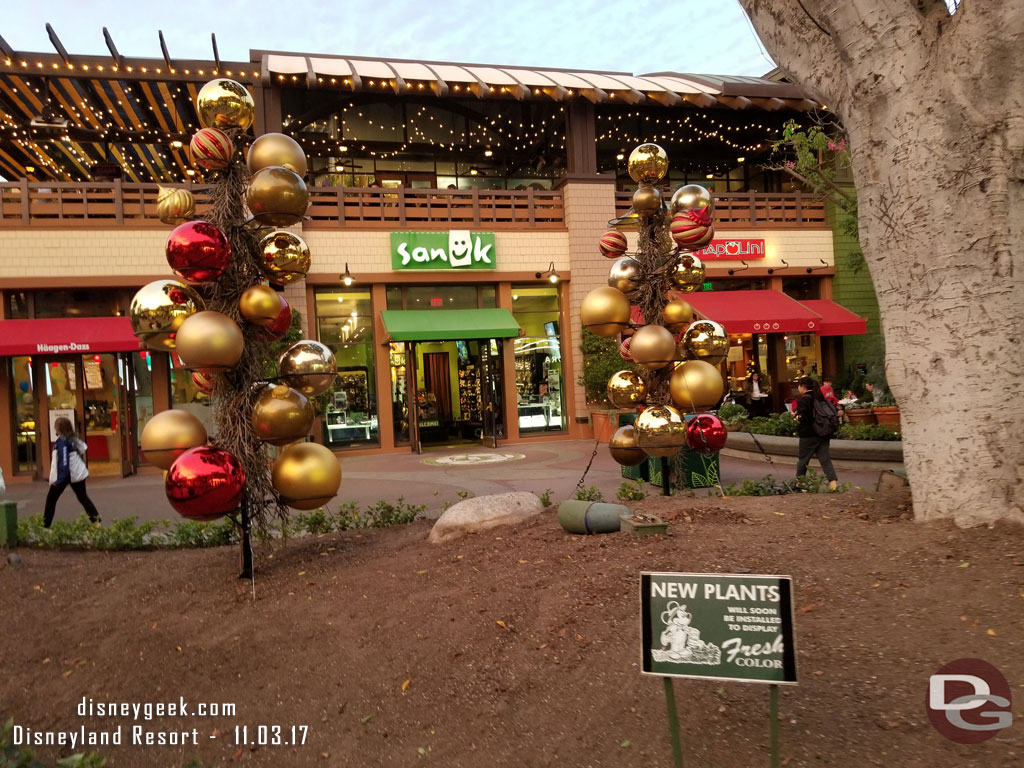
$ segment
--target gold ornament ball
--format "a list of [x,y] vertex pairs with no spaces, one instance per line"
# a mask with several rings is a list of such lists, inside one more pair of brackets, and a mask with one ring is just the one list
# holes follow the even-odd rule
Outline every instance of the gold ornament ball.
[[158,186],[157,215],[161,222],[171,225],[177,225],[185,222],[193,218],[195,214],[195,203],[193,194],[188,189]]
[[203,311],[189,317],[182,324],[177,334],[176,350],[185,368],[209,374],[222,373],[235,366],[241,357],[244,349],[244,339],[240,328],[232,319],[218,312],[212,311]]
[[684,293],[692,292],[703,285],[706,273],[705,266],[699,258],[691,254],[686,254],[680,258],[675,269],[670,275],[670,281],[674,289]]
[[622,257],[615,261],[610,268],[608,285],[628,295],[640,288],[641,270],[639,262],[630,257]]
[[615,373],[609,378],[607,389],[608,398],[614,407],[628,409],[644,404],[646,397],[646,386],[638,373],[631,370],[623,370]]
[[657,188],[652,186],[642,185],[634,192],[632,200],[632,207],[639,217],[646,219],[660,210],[662,199],[661,193]]
[[305,277],[311,265],[311,256],[309,247],[299,236],[284,230],[279,230],[270,233],[260,241],[261,258],[257,261],[258,269],[274,284],[285,285]]
[[702,411],[714,407],[721,399],[724,393],[724,382],[719,370],[713,365],[701,360],[691,360],[683,363],[674,370],[669,382],[670,394],[673,402],[680,408],[686,411]]
[[146,460],[161,469],[168,470],[179,456],[192,448],[206,444],[208,437],[206,430],[201,421],[194,415],[186,411],[173,409],[158,413],[151,418],[144,427],[140,437],[140,446]]
[[582,324],[594,334],[604,337],[616,337],[622,328],[628,325],[630,317],[630,306],[628,298],[619,290],[609,287],[600,287],[587,294],[583,301],[580,313]]
[[285,167],[300,176],[305,177],[307,170],[307,160],[304,152],[299,143],[289,136],[279,133],[268,133],[256,138],[250,146],[246,159],[247,164],[251,174],[268,167],[275,166]]
[[647,408],[638,416],[634,426],[638,445],[647,455],[655,457],[670,457],[676,454],[686,442],[686,429],[684,419],[674,407],[666,405],[655,405]]
[[261,169],[252,175],[246,194],[246,202],[255,219],[261,224],[273,226],[289,226],[299,223],[305,214],[309,204],[309,195],[306,185],[300,176],[293,171],[278,165]]
[[664,326],[674,335],[679,333],[692,322],[693,309],[689,303],[681,299],[677,299],[667,303],[664,308],[661,321]]
[[246,320],[256,325],[267,326],[274,322],[279,316],[282,310],[281,296],[276,291],[268,286],[259,284],[245,290],[239,300],[239,311]]
[[183,283],[173,280],[159,280],[147,284],[135,294],[129,308],[129,318],[135,335],[148,348],[155,351],[167,351],[175,349],[176,334],[185,320],[205,308],[202,300],[196,291]]
[[277,446],[283,446],[304,439],[308,434],[312,426],[315,414],[312,402],[299,392],[284,384],[268,384],[260,394],[252,413],[252,423],[257,436],[261,441]]
[[703,186],[692,184],[679,187],[672,195],[669,206],[669,212],[672,216],[682,211],[707,208],[710,215],[714,210],[714,198],[710,191]]
[[316,443],[297,443],[284,449],[273,465],[271,478],[273,487],[287,506],[300,510],[311,510],[322,506],[334,498],[340,486],[342,477],[340,463],[330,450]]
[[638,446],[636,432],[633,425],[625,425],[617,430],[609,440],[609,451],[613,459],[622,466],[636,466],[644,462],[647,458],[645,451]]
[[635,148],[630,154],[628,161],[628,170],[631,177],[637,184],[654,184],[661,180],[667,173],[669,164],[667,154],[658,144],[646,143]]
[[724,328],[718,323],[708,320],[700,320],[691,324],[684,334],[683,339],[687,352],[694,357],[715,365],[719,364],[728,355],[729,340]]
[[199,92],[196,99],[197,113],[202,127],[223,129],[236,127],[244,131],[252,124],[255,113],[254,100],[244,85],[226,78],[219,78],[206,83]]
[[652,324],[641,327],[633,336],[630,343],[629,351],[635,362],[647,370],[658,370],[670,364],[675,359],[675,341],[672,335],[664,326]]
[[321,394],[332,386],[337,372],[335,355],[325,344],[311,340],[301,340],[286,349],[278,361],[278,375],[287,383],[308,397]]

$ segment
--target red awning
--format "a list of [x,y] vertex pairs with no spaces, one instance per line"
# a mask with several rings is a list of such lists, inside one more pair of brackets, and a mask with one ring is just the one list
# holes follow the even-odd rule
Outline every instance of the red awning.
[[140,346],[127,317],[96,317],[92,318],[73,318],[0,321],[0,356],[25,355],[45,355],[95,353],[138,350]]
[[780,291],[766,290],[750,290],[746,291],[724,291],[696,292],[682,296],[701,317],[720,323],[728,333],[803,333],[818,332],[821,327],[821,316]]
[[860,335],[866,333],[867,319],[859,316],[842,306],[830,300],[806,300],[799,302],[822,317],[817,333],[822,336],[851,335]]

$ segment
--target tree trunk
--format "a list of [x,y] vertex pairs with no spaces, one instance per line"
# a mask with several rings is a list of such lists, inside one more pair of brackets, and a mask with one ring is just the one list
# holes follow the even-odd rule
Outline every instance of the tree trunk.
[[886,341],[888,382],[901,408],[905,460],[917,519],[953,518],[961,526],[1003,519],[1024,520],[1024,410],[1019,389],[1024,371],[1024,78],[1024,0],[996,3],[966,2],[951,16],[942,2],[917,0],[740,0],[774,59],[839,115],[850,137],[862,246],[878,295]]

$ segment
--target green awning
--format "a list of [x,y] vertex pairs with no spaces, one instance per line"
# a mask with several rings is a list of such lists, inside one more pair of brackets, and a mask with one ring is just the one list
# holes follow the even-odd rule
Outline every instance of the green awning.
[[509,310],[502,308],[482,309],[393,310],[383,310],[381,314],[386,329],[392,341],[451,341],[465,339],[511,338],[520,336],[520,327]]

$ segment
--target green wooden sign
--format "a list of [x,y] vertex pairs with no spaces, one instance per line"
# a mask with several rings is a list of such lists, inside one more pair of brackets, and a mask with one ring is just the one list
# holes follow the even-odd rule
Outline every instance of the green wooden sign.
[[644,673],[661,676],[702,678],[762,683],[793,684],[797,683],[794,641],[791,580],[788,576],[669,573],[641,573],[641,601]]
[[393,270],[496,270],[495,237],[494,232],[472,232],[468,230],[452,230],[445,232],[407,231],[391,233],[391,257]]

